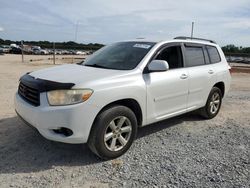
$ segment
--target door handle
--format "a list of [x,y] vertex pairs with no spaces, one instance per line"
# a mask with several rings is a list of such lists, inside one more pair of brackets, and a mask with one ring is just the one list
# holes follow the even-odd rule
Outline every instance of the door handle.
[[208,72],[209,74],[213,74],[215,72],[213,70],[209,70]]
[[182,79],[185,79],[189,77],[185,74],[183,74],[179,77]]

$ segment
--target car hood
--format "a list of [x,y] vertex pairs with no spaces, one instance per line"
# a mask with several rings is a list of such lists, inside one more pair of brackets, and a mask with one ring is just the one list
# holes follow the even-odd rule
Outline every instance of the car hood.
[[73,64],[69,64],[71,65],[63,65],[44,69],[32,72],[30,75],[36,78],[58,82],[65,83],[74,83],[76,86],[92,82],[97,80],[101,80],[112,79],[120,77],[127,74],[129,72],[127,71],[115,70],[99,68],[85,66]]

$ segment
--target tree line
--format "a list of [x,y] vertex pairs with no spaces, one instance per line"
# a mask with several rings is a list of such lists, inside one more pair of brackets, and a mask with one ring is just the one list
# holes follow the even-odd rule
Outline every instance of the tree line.
[[[87,44],[77,43],[73,41],[69,41],[67,42],[55,42],[56,49],[68,49],[87,50],[97,50],[104,46],[103,44],[95,43],[91,43]],[[224,46],[223,45],[222,49],[225,54],[250,54],[250,47],[241,47],[243,46],[238,47],[232,44]],[[35,46],[39,46],[42,48],[53,48],[53,43],[49,41],[23,41],[24,44],[29,45]],[[5,45],[16,44],[20,45],[22,41],[18,41],[4,40],[0,38],[0,44]]]
[[243,46],[238,47],[232,44],[228,45],[227,45],[223,47],[222,48],[222,49],[225,54],[225,55],[232,56],[250,57],[250,47],[241,47]]
[[[70,41],[66,42],[55,42],[55,48],[58,49],[67,49],[84,50],[92,50],[94,51],[99,49],[104,46],[103,44],[95,43],[91,43],[87,44],[77,43],[73,41]],[[36,46],[40,46],[40,47],[45,49],[49,49],[53,48],[53,42],[47,41],[23,41],[23,44],[28,45]],[[14,44],[21,45],[21,41],[4,40],[0,38],[0,44],[3,45],[7,45]]]

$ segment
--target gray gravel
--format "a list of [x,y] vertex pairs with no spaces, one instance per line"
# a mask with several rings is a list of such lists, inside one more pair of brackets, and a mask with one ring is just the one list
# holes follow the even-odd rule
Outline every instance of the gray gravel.
[[[0,119],[0,187],[122,187],[227,187],[250,187],[250,85],[243,89],[239,86],[233,84],[233,88],[224,101],[222,109],[218,116],[214,119],[210,120],[204,120],[194,113],[181,116],[139,129],[138,138],[128,152],[118,159],[109,161],[102,161],[89,151],[86,145],[74,145],[52,142],[45,139],[34,130],[25,126],[16,116]],[[249,80],[250,75],[244,75]]]
[[0,148],[1,153],[0,162],[0,180],[5,186],[24,187],[28,186],[37,187],[45,187],[58,185],[77,186],[83,185],[110,186],[138,187],[136,186],[180,187],[250,187],[250,155],[249,151],[250,135],[250,128],[239,125],[234,119],[228,119],[220,125],[213,124],[213,121],[201,121],[199,117],[192,115],[190,116],[183,116],[143,128],[139,132],[138,138],[133,146],[127,154],[115,160],[103,162],[90,152],[86,146],[78,145],[69,145],[51,142],[44,139],[36,132],[25,126],[16,118],[2,120],[1,124],[9,127],[8,131],[1,133],[1,137],[5,138],[6,144],[1,143]]

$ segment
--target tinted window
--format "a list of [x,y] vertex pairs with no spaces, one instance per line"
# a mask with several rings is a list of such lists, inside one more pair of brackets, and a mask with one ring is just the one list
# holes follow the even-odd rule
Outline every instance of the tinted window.
[[161,52],[156,58],[158,60],[163,60],[167,61],[169,65],[169,69],[171,69],[183,67],[183,63],[181,47],[179,46],[175,46],[171,47],[168,47]]
[[155,44],[156,43],[146,42],[119,42],[121,43],[116,43],[102,48],[95,53],[83,63],[83,65],[88,66],[100,68],[110,69],[125,70],[131,70],[135,68],[149,51]]
[[203,48],[201,47],[188,47],[184,48],[186,49],[186,62],[189,67],[203,65],[205,64],[204,54],[203,52]]
[[210,58],[211,63],[216,63],[221,61],[221,60],[220,56],[216,47],[211,46],[207,46],[208,53]]

